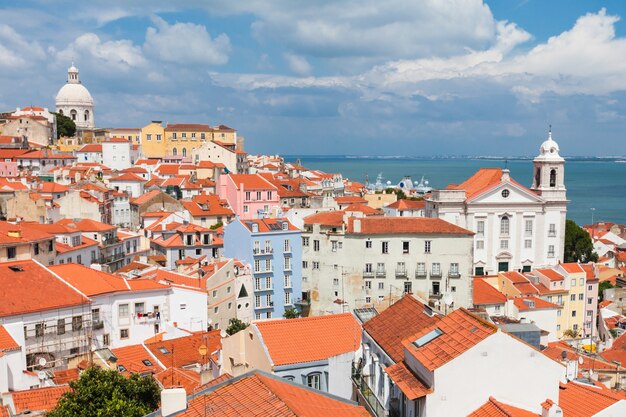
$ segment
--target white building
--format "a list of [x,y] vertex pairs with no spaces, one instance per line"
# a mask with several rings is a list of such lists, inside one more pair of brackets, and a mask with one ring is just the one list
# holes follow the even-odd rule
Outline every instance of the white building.
[[91,144],[85,144],[79,149],[75,151],[75,155],[77,159],[77,163],[85,162],[88,163],[92,163],[103,164],[102,151],[102,145],[93,143]]
[[102,147],[102,154],[103,164],[111,169],[120,171],[132,167],[136,159],[136,155],[133,151],[133,146],[131,141],[121,138],[111,138],[101,143]]
[[555,265],[563,260],[566,211],[567,202],[564,181],[564,160],[559,154],[559,148],[550,133],[548,139],[540,146],[540,155],[534,159],[534,175],[531,189],[524,187],[510,177],[508,169],[483,168],[463,183],[440,190],[434,190],[431,197],[426,203],[426,216],[440,218],[475,232],[474,271],[476,275],[492,274],[502,271],[517,270],[525,272],[541,267]]
[[75,123],[78,129],[92,129],[95,127],[94,110],[94,102],[92,97],[87,88],[83,85],[79,79],[79,71],[72,62],[72,66],[68,69],[68,82],[59,91],[55,99],[56,111],[72,119]]
[[141,177],[133,173],[122,173],[124,174],[113,177],[108,180],[109,184],[109,188],[114,188],[116,191],[128,193],[133,199],[142,196],[144,193],[144,185],[147,181]]
[[192,157],[194,162],[198,163],[201,161],[210,161],[214,163],[222,163],[227,169],[229,171],[236,174],[248,174],[248,168],[247,153],[237,149],[230,149],[213,141],[209,141],[201,144],[201,146],[192,150]]
[[341,211],[321,213],[305,218],[305,227],[302,234],[303,248],[302,291],[311,297],[311,313],[316,315],[367,306],[386,307],[405,293],[413,293],[424,299],[430,299],[443,310],[445,304],[452,308],[472,306],[472,232],[455,225],[439,219],[409,217],[409,218],[374,216],[361,218],[349,217]]

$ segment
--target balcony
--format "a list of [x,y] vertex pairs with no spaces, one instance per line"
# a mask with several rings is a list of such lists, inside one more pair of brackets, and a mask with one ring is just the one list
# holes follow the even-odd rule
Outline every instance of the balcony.
[[253,255],[257,256],[268,255],[272,255],[273,253],[273,249],[269,248],[261,249],[256,248],[254,249],[253,250]]
[[435,292],[431,290],[429,292],[429,298],[436,299],[441,299],[443,294],[439,291]]
[[360,397],[357,402],[366,406],[371,415],[378,417],[385,417],[387,414],[384,406],[378,399],[366,381],[367,377],[362,375],[361,370],[357,368],[352,364],[352,381],[358,392],[358,397]]
[[376,277],[379,278],[386,278],[386,271],[382,270],[377,270],[376,273]]
[[425,279],[427,276],[427,274],[425,270],[419,271],[421,270],[417,270],[415,274],[415,278],[420,279]]
[[442,272],[440,271],[431,271],[430,276],[431,279],[441,279],[442,277]]
[[395,271],[395,274],[396,278],[407,278],[408,274],[406,269],[399,269]]
[[369,270],[371,271],[364,270],[363,273],[363,277],[366,278],[371,278],[375,276],[375,275],[374,271]]
[[93,330],[99,330],[104,328],[104,324],[103,321],[94,321],[92,325]]
[[113,255],[105,256],[101,256],[98,261],[97,263],[104,264],[112,263],[124,258],[127,255],[124,253],[118,253]]
[[134,317],[134,323],[137,324],[151,325],[153,324],[160,323],[161,316],[160,313],[154,313],[150,312],[148,313],[137,313]]
[[548,231],[548,237],[556,237],[556,231],[555,231],[551,230],[553,231]]
[[450,278],[454,278],[457,279],[461,277],[461,274],[457,271],[451,271],[448,273],[448,277]]

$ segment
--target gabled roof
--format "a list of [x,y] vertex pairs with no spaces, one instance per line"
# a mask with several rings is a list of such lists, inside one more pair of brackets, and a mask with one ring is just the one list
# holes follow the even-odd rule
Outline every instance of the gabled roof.
[[311,215],[304,218],[304,224],[307,225],[319,224],[325,226],[338,227],[342,227],[345,211],[329,211],[327,212],[322,212]]
[[403,361],[402,361],[385,368],[385,371],[392,380],[410,401],[423,397],[433,392],[433,390],[425,385],[410,369]]
[[520,312],[523,311],[532,311],[544,309],[557,309],[562,307],[560,306],[537,297],[531,296],[525,297],[519,297],[514,299],[513,302]]
[[540,414],[534,413],[530,411],[503,403],[498,401],[491,396],[486,403],[479,408],[467,416],[470,417],[540,417]]
[[553,269],[549,268],[544,268],[546,269],[540,269],[534,270],[549,279],[551,281],[561,281],[564,279],[563,275],[562,275]]
[[160,190],[153,190],[146,193],[141,196],[134,199],[131,199],[131,203],[136,205],[140,205],[145,203],[149,201],[153,198],[157,196],[163,192]]
[[287,221],[288,225],[288,231],[299,231],[299,229],[292,224],[288,219],[284,218],[264,218],[260,219],[251,219],[242,221],[242,224],[252,232],[252,225],[255,224],[258,226],[258,233],[275,232],[286,232],[282,228],[282,223]]
[[257,322],[253,324],[259,331],[272,362],[276,366],[323,360],[345,353],[355,351],[359,348],[361,337],[361,327],[351,313],[338,314],[285,320],[281,319]]
[[20,224],[22,223],[15,224],[4,221],[0,221],[0,245],[15,245],[24,244],[48,240],[54,238],[51,234],[41,231],[36,228],[32,227],[28,224]]
[[457,185],[448,186],[448,189],[464,190],[466,194],[466,198],[469,199],[501,183],[502,169],[498,168],[482,168],[462,183]]
[[32,260],[0,263],[0,289],[1,287],[0,317],[4,317],[34,312],[58,309],[89,304],[90,300],[57,277],[51,270]]
[[90,219],[83,219],[76,222],[71,219],[63,219],[56,223],[67,226],[73,227],[82,232],[104,232],[117,229],[117,227],[115,226],[100,222]]
[[425,200],[413,200],[401,199],[384,207],[386,208],[395,209],[399,211],[419,210],[425,208]]
[[27,410],[32,412],[39,411],[49,411],[55,407],[62,395],[71,390],[68,385],[60,385],[62,386],[57,386],[33,389],[21,391],[17,391],[10,393],[15,409],[15,413],[19,414]]
[[152,376],[165,388],[169,388],[180,387],[184,388],[187,393],[193,393],[200,385],[200,374],[195,371],[172,367],[156,373]]
[[231,180],[238,190],[242,184],[245,190],[277,190],[277,187],[264,178],[261,174],[228,174]]
[[337,204],[367,204],[367,200],[359,196],[339,196],[334,198]]
[[282,379],[282,378],[259,371],[254,371],[232,379],[206,389],[189,401],[187,409],[176,416],[185,417],[196,417],[204,414],[207,407],[211,410],[211,417],[231,417],[235,416],[258,417],[270,416],[275,417],[369,417],[370,415],[364,408],[350,401]]
[[402,340],[439,321],[441,317],[431,312],[431,308],[426,306],[409,294],[407,294],[398,301],[386,309],[376,316],[364,323],[363,329],[391,358],[395,362],[400,362],[404,357],[404,349],[402,345]]
[[559,398],[558,404],[563,411],[564,416],[569,417],[588,417],[596,414],[608,407],[621,400],[626,400],[624,393],[620,393],[614,392],[606,388],[598,386],[593,386],[573,381],[570,381],[566,384],[560,383]]
[[[180,367],[197,363],[202,364],[208,363],[212,354],[221,348],[221,337],[219,329],[208,332],[201,332],[188,336],[162,341],[156,341],[145,345],[154,356],[158,358],[161,363],[167,367],[175,366]],[[201,345],[206,346],[208,354],[203,357],[200,355],[198,350]],[[169,353],[164,354],[165,350]]]
[[76,151],[78,153],[102,153],[102,145],[100,144],[86,144]]
[[76,288],[84,294],[91,297],[101,295],[122,291],[123,292],[130,290],[124,279],[118,276],[90,268],[80,264],[69,263],[71,264],[50,265],[50,270],[59,276],[65,281],[75,288]]
[[563,263],[559,265],[567,272],[570,273],[580,273],[585,272],[585,271],[581,265],[582,264],[576,263]]
[[362,213],[367,216],[368,215],[383,215],[384,213],[380,210],[375,209],[364,204],[357,203],[353,203],[344,208],[344,211],[347,213],[359,212]]
[[213,194],[207,195],[201,194],[203,195],[194,196],[191,201],[183,201],[181,202],[186,210],[193,216],[233,216],[234,214],[232,210],[227,207],[227,202],[219,198],[219,196]]
[[131,172],[127,172],[123,174],[109,179],[110,183],[112,180],[113,182],[117,181],[134,182],[146,182],[146,179],[143,178]]
[[506,303],[507,297],[501,292],[486,281],[485,279],[476,277],[473,282],[473,305],[485,305],[502,304]]
[[[401,345],[427,369],[433,371],[457,357],[486,338],[497,332],[497,327],[480,319],[465,309],[460,308],[446,316],[436,323],[403,340]],[[426,340],[418,346],[415,341]]]
[[119,348],[111,349],[111,351],[117,358],[116,364],[118,371],[122,372],[135,373],[140,374],[146,372],[150,372],[155,373],[163,370],[148,350],[141,344],[137,344]]
[[582,359],[582,363],[580,363],[579,368],[580,371],[593,369],[596,370],[606,370],[613,371],[616,369],[616,365],[610,362],[605,361],[600,358],[594,358],[580,353],[563,341],[558,341],[547,344],[549,345],[541,352],[546,356],[558,362],[562,362],[562,355],[565,350],[566,354],[566,358],[571,361],[578,361]]
[[[358,218],[348,218],[348,233],[371,234],[443,234],[466,235],[471,236],[475,233],[438,218],[402,217],[372,217]],[[354,223],[360,220],[360,232],[355,231]]]
[[0,325],[0,352],[4,352],[16,350],[19,350],[21,347],[9,333],[3,325]]

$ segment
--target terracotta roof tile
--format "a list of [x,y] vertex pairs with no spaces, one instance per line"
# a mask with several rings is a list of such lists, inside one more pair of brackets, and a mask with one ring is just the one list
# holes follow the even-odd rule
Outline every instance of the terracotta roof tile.
[[8,245],[23,244],[53,239],[55,237],[48,233],[39,230],[35,227],[31,227],[29,223],[23,223],[15,224],[4,221],[0,221],[0,245]]
[[385,371],[392,380],[410,401],[423,397],[433,392],[433,390],[425,385],[407,366],[404,362],[399,362],[386,368]]
[[345,213],[359,212],[364,214],[365,215],[383,215],[384,213],[383,211],[372,208],[366,205],[357,203],[353,203],[344,208]]
[[450,186],[447,189],[464,190],[466,194],[466,198],[468,199],[501,183],[502,169],[498,168],[481,168],[473,175],[461,184]]
[[546,356],[558,362],[562,362],[562,355],[565,350],[568,360],[577,361],[582,358],[582,363],[578,366],[580,371],[593,369],[598,370],[609,370],[613,371],[616,369],[616,365],[598,358],[593,358],[577,352],[570,346],[566,343],[561,341],[549,343],[548,346],[541,352]]
[[330,211],[328,212],[322,212],[311,215],[304,218],[304,224],[307,225],[319,224],[321,225],[335,227],[342,227],[343,223],[344,215],[344,211]]
[[11,393],[16,414],[21,413],[26,410],[33,412],[36,411],[48,411],[54,408],[57,404],[62,395],[70,390],[70,386],[65,385],[61,386],[48,387],[14,392]]
[[582,264],[576,263],[563,263],[559,265],[567,272],[570,273],[580,273],[585,272],[585,271],[581,265]]
[[116,177],[110,178],[109,181],[118,182],[116,181],[133,182],[146,182],[147,180],[131,172],[127,172],[123,174]]
[[544,268],[546,269],[540,269],[534,270],[549,279],[551,281],[560,281],[564,279],[563,275],[562,275],[553,269],[549,268]]
[[403,211],[416,210],[424,209],[425,205],[425,200],[414,200],[400,199],[395,202],[390,204],[386,206],[386,208],[395,209],[399,211]]
[[539,417],[540,415],[527,410],[512,406],[498,401],[491,397],[486,403],[467,416],[470,417]]
[[84,219],[77,221],[77,222],[71,219],[63,219],[56,223],[58,223],[65,226],[74,227],[82,232],[103,232],[112,230],[117,229],[117,227],[109,224],[104,223],[89,219]]
[[[400,217],[367,217],[359,219],[351,218],[348,219],[348,233],[373,234],[441,234],[472,235],[475,233],[438,218]],[[354,222],[360,221],[360,232],[355,232]]]
[[175,388],[180,387],[185,389],[186,393],[190,394],[196,390],[200,385],[200,375],[194,371],[171,367],[152,375],[164,388]]
[[367,204],[367,200],[359,196],[338,196],[340,197],[335,197],[335,201],[339,204]]
[[118,348],[110,350],[117,358],[115,365],[117,366],[117,370],[123,373],[135,373],[140,374],[146,372],[150,372],[154,373],[164,370],[154,359],[154,358],[146,348],[140,344]]
[[396,362],[402,361],[404,357],[404,349],[402,345],[402,340],[439,321],[441,316],[435,315],[429,315],[425,311],[433,311],[420,302],[411,295],[405,295],[405,296],[373,318],[364,323],[363,328],[390,357]]
[[258,174],[229,174],[229,177],[238,190],[243,183],[243,187],[248,190],[255,190],[259,189],[266,190],[277,190],[277,187],[265,179],[262,175]]
[[520,312],[523,311],[531,311],[543,309],[556,309],[561,308],[561,306],[533,296],[529,296],[525,297],[519,297],[514,299],[513,302]]
[[140,205],[145,203],[149,201],[153,198],[157,196],[163,192],[160,190],[153,190],[146,193],[141,196],[131,200],[131,203],[136,205]]
[[[465,309],[461,308],[444,317],[437,323],[403,340],[402,345],[427,369],[432,371],[452,360],[497,331],[497,327],[480,319]],[[440,334],[436,337],[420,346],[415,345],[415,341],[436,331]]]
[[63,264],[50,266],[49,269],[55,273],[72,286],[88,296],[94,296],[117,292],[123,292],[130,291],[124,279],[118,276],[86,267],[84,265],[72,263],[73,264]]
[[201,194],[203,195],[194,196],[191,201],[183,201],[182,203],[185,209],[193,216],[233,216],[234,214],[232,210],[228,206],[226,201],[220,199],[219,196],[212,194],[207,195]]
[[53,371],[53,380],[56,385],[60,385],[67,384],[72,381],[79,379],[80,373],[79,368],[72,368],[65,370],[59,370]]
[[272,362],[276,366],[321,360],[344,353],[355,351],[359,348],[361,337],[361,327],[351,313],[338,314],[285,320],[281,319],[257,322],[253,324],[260,332]]
[[481,305],[502,304],[506,303],[507,297],[496,288],[495,288],[484,279],[480,278],[475,278],[473,282],[474,285],[473,288],[474,305]]
[[80,153],[102,153],[102,145],[100,144],[86,144],[78,150],[75,152]]
[[592,386],[571,381],[566,384],[560,384],[559,399],[558,404],[563,411],[564,416],[571,417],[590,417],[621,400],[625,400],[626,396],[622,393],[621,394],[599,386]]
[[[271,232],[282,232],[282,222],[288,222],[288,231],[299,231],[299,229],[292,224],[288,219],[284,218],[265,218],[261,219],[252,219],[241,221],[251,232],[252,230],[252,224],[258,224],[258,233]],[[281,227],[277,229],[271,227],[275,224]]]
[[189,402],[187,410],[180,414],[181,417],[202,417],[207,406],[212,410],[212,417],[232,417],[236,416],[259,417],[271,416],[276,417],[314,416],[319,417],[369,417],[369,413],[362,407],[348,401],[336,399],[317,391],[257,371],[239,378],[232,379],[222,384],[209,388],[206,394],[197,396]]
[[[198,333],[188,336],[146,344],[146,346],[161,363],[168,367],[180,367],[197,363],[204,364],[208,363],[210,359],[210,355],[217,350],[221,349],[221,337],[219,329],[209,332],[205,332]],[[198,349],[201,345],[205,345],[208,350],[208,354],[204,357],[200,356]],[[166,349],[168,353],[163,353],[162,349]]]
[[21,349],[21,347],[9,333],[4,326],[0,325],[0,352],[12,351]]
[[0,317],[4,317],[31,312],[42,311],[89,304],[90,300],[72,288],[63,281],[55,276],[51,270],[31,260],[0,263],[0,286],[2,290],[0,297]]

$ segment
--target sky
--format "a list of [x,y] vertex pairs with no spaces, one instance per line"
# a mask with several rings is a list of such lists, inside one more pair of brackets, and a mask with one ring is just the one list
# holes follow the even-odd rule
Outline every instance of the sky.
[[128,1],[0,0],[0,111],[31,105],[53,108],[56,92],[67,80],[67,69],[74,60],[82,81],[95,99],[95,119],[98,127],[141,127],[156,119],[171,123],[227,124],[246,138],[246,151],[253,153],[328,155],[535,155],[550,125],[563,155],[626,155],[626,2],[619,0],[592,1],[572,0],[401,0],[278,0]]

